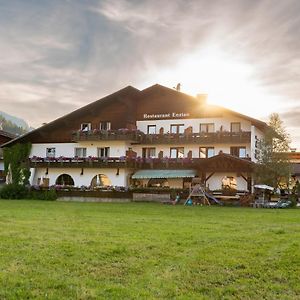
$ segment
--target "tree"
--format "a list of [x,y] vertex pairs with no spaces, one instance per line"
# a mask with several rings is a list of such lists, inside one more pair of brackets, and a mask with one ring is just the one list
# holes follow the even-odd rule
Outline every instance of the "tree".
[[18,143],[12,146],[4,148],[4,162],[6,174],[10,170],[12,178],[12,185],[28,185],[29,183],[30,172],[28,162],[28,158],[30,154],[31,148],[31,143],[22,144]]
[[290,163],[288,155],[288,152],[290,148],[290,142],[291,142],[289,134],[287,133],[282,121],[277,113],[271,114],[265,134],[264,139],[260,141],[258,149],[259,151],[258,162],[255,169],[255,174],[256,182],[266,184],[275,187],[275,188],[280,187],[288,186],[290,175]]

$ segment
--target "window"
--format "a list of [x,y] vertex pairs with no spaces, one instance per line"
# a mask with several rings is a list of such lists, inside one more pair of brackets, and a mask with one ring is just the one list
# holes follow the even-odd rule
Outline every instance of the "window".
[[230,147],[230,154],[237,157],[241,158],[245,158],[246,156],[246,147]]
[[97,155],[100,159],[101,158],[109,157],[110,153],[110,147],[104,147],[100,148],[97,148]]
[[232,189],[236,190],[237,188],[237,182],[235,178],[231,176],[225,176],[222,180],[222,189]]
[[110,130],[111,128],[111,122],[107,121],[102,121],[101,123],[100,121],[100,125],[99,129],[102,130]]
[[75,157],[86,157],[86,148],[75,148]]
[[204,123],[200,124],[200,132],[205,133],[211,133],[215,131],[215,128],[214,123]]
[[74,186],[74,181],[72,177],[68,174],[61,174],[56,180],[55,184],[57,185],[68,186]]
[[91,130],[91,123],[82,123],[81,126],[81,131],[87,131]]
[[96,188],[96,187],[111,186],[111,181],[106,175],[102,174],[97,174],[99,175],[94,176],[91,182],[91,187]]
[[232,122],[231,125],[231,132],[240,132],[241,130],[241,123],[239,122]]
[[175,148],[170,148],[170,157],[173,158],[183,158],[184,156],[184,147],[177,147]]
[[145,158],[155,158],[156,154],[156,149],[152,147],[150,148],[143,148],[142,151],[142,157]]
[[184,125],[182,124],[174,124],[170,126],[170,132],[173,134],[180,134],[184,133]]
[[55,153],[56,149],[53,147],[51,148],[46,148],[46,157],[49,158],[54,158],[55,157]]
[[147,132],[147,134],[156,134],[156,125],[148,125]]
[[215,155],[214,147],[200,147],[199,157],[202,158],[209,158]]

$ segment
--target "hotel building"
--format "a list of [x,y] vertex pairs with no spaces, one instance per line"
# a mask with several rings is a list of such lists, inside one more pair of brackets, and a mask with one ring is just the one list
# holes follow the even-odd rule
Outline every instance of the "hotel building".
[[207,188],[211,190],[220,190],[226,186],[241,191],[248,191],[252,189],[253,181],[252,174],[258,151],[257,146],[267,126],[264,122],[219,106],[207,104],[205,94],[194,97],[160,85],[154,85],[141,91],[129,86],[66,115],[14,140],[6,145],[30,142],[32,146],[30,157],[31,176],[30,180],[32,185],[37,185],[42,181],[43,185],[69,185],[90,187],[94,185],[127,187],[132,186],[161,186],[173,188],[183,188],[188,186],[194,176],[200,177]]

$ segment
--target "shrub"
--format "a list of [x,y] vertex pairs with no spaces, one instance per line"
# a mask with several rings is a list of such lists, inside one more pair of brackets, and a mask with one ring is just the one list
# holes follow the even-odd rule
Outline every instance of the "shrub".
[[297,205],[298,196],[295,194],[291,194],[289,197],[289,201],[291,201],[291,207],[296,207]]
[[32,190],[28,193],[28,197],[26,198],[37,200],[41,200],[52,201],[57,199],[57,194],[55,190],[51,189],[49,190],[39,190],[41,191],[36,190]]
[[0,191],[0,198],[3,199],[23,199],[27,198],[28,194],[28,188],[22,185],[10,184],[3,186]]

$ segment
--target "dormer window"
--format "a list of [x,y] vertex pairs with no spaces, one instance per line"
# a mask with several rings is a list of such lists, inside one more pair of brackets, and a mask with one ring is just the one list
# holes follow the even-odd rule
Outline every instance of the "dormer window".
[[102,130],[110,130],[111,128],[111,122],[109,121],[101,121],[100,124],[99,129]]
[[91,129],[91,123],[82,123],[81,126],[81,131],[90,131]]

